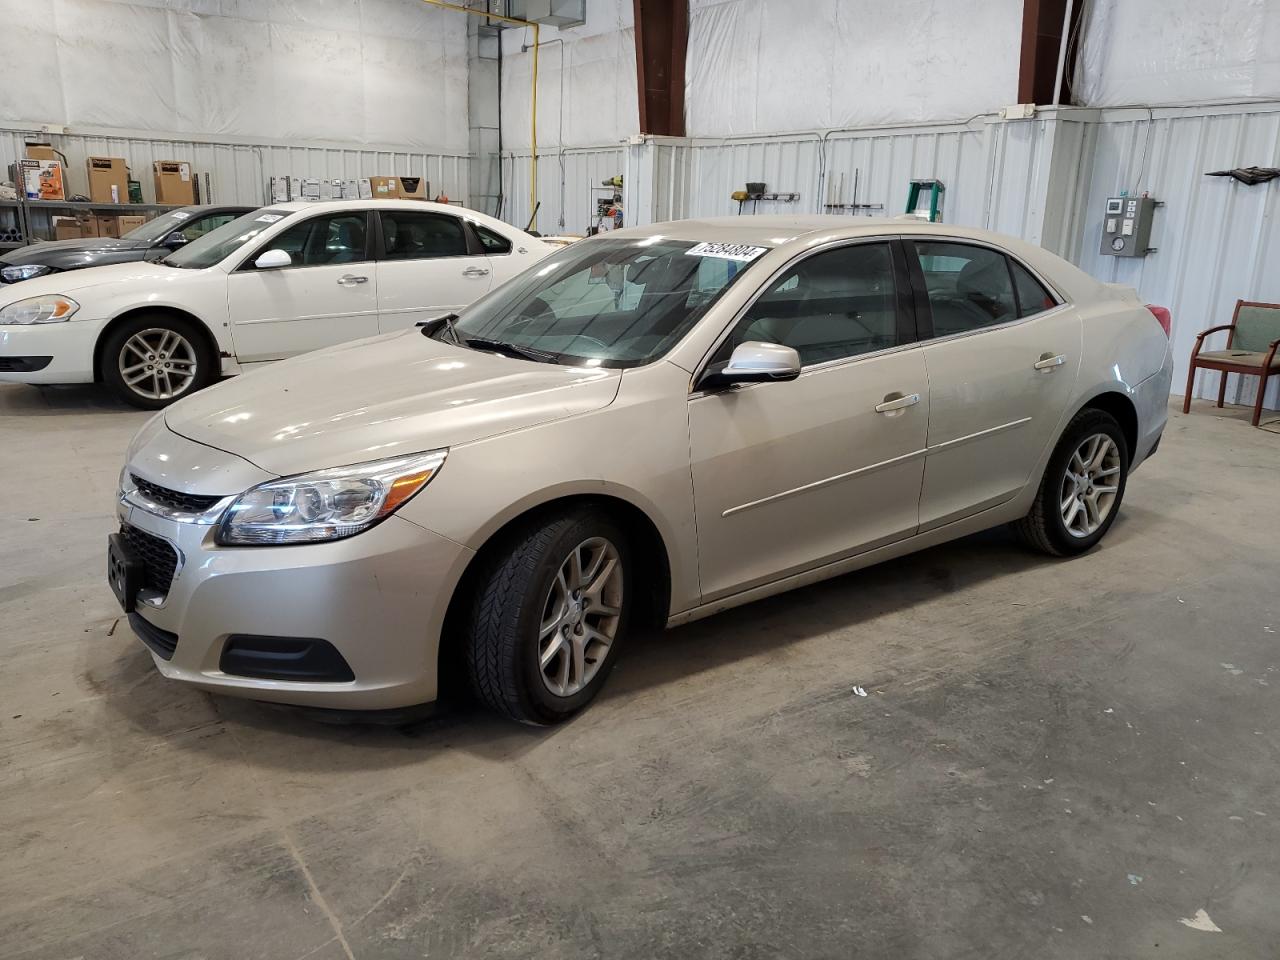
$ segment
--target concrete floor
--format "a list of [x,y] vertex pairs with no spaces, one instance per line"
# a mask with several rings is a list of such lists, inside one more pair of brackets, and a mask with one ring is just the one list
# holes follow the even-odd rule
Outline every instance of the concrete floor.
[[102,576],[120,453],[145,415],[119,408],[96,390],[0,387],[0,653],[0,956],[7,958],[335,958],[366,957],[781,958],[1274,957],[1280,938],[1280,563],[1280,435],[1249,428],[1244,410],[1173,415],[1159,455],[1134,476],[1122,516],[1099,551],[1065,563],[1026,554],[999,530],[634,643],[600,701],[572,723],[550,732],[514,728],[478,713],[456,713],[407,730],[327,727],[271,707],[203,695],[165,682],[123,624]]

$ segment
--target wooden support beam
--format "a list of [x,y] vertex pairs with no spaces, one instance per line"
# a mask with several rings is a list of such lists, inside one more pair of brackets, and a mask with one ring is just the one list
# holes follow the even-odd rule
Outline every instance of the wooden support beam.
[[[1018,91],[1018,103],[1054,105],[1054,89],[1067,5],[1067,0],[1024,0]],[[1066,68],[1059,103],[1070,104],[1072,99],[1071,80],[1074,72],[1071,67],[1077,54],[1084,4],[1083,0],[1073,0],[1068,42],[1066,49]]]
[[688,0],[633,0],[634,10],[640,131],[645,134],[680,137],[685,136],[684,97],[685,73],[688,33]]

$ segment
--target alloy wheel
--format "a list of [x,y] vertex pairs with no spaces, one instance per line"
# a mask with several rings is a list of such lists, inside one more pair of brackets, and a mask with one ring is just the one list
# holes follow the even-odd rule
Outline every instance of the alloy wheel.
[[607,657],[618,631],[623,601],[623,569],[618,549],[606,538],[592,537],[573,548],[560,566],[544,603],[538,641],[539,668],[544,685],[554,695],[564,697],[575,695],[590,683]]
[[1082,539],[1093,535],[1106,520],[1114,507],[1118,493],[1121,465],[1120,451],[1114,440],[1105,433],[1096,433],[1084,439],[1074,451],[1067,464],[1061,487],[1060,504],[1062,520],[1067,531],[1071,536]]
[[192,343],[176,331],[163,328],[148,328],[136,333],[125,342],[118,357],[118,368],[124,384],[135,393],[150,400],[170,399],[181,395],[189,389],[197,374],[197,355]]

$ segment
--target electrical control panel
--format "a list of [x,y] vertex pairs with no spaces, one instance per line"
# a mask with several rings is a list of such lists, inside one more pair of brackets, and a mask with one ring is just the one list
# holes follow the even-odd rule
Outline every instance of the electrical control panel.
[[1122,257],[1144,257],[1151,249],[1149,243],[1154,211],[1159,202],[1149,197],[1124,196],[1107,198],[1100,247],[1100,254]]

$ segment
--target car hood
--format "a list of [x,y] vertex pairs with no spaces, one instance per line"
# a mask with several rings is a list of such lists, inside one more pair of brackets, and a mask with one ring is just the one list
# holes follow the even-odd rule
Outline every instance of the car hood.
[[78,299],[75,294],[97,287],[124,282],[139,282],[145,284],[149,290],[158,293],[172,284],[184,282],[199,271],[168,267],[156,262],[137,261],[90,267],[92,268],[48,275],[0,287],[0,305],[31,297],[49,294],[66,294]]
[[573,367],[515,359],[438,342],[413,329],[334,347],[288,360],[226,382],[178,402],[165,411],[165,422],[174,433],[243,458],[272,474],[285,475],[461,444],[602,408],[615,398],[622,372],[597,368]]
[[9,265],[36,263],[59,266],[70,261],[80,262],[83,258],[106,254],[115,254],[128,251],[145,250],[148,246],[147,242],[112,238],[89,238],[58,241],[45,241],[24,246],[0,256],[0,262]]

